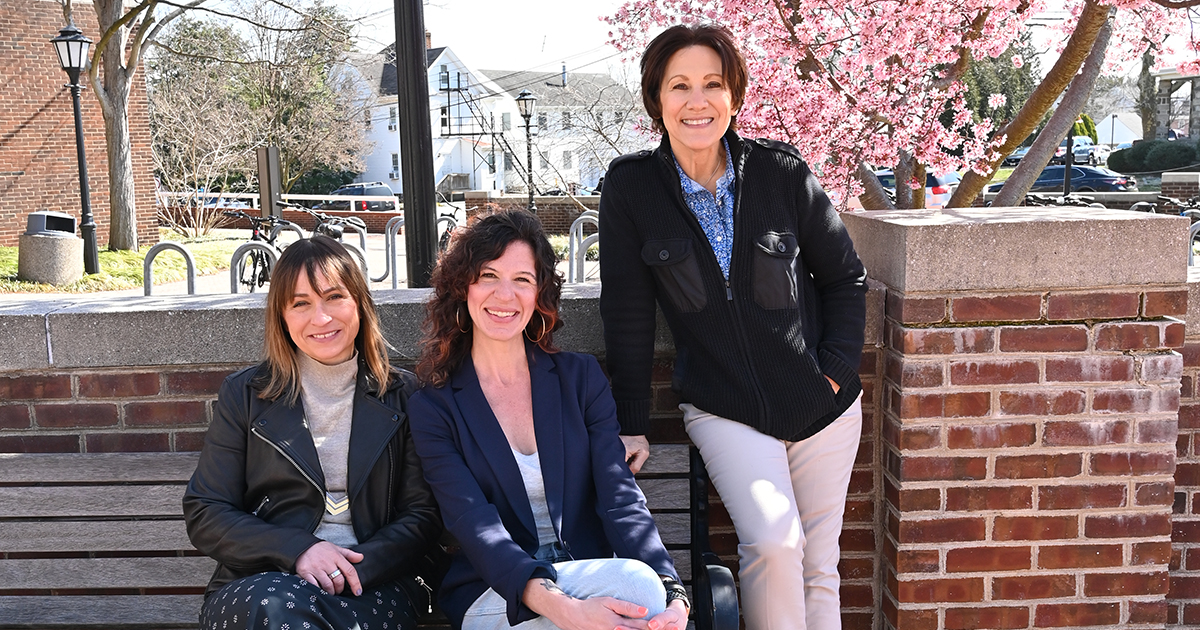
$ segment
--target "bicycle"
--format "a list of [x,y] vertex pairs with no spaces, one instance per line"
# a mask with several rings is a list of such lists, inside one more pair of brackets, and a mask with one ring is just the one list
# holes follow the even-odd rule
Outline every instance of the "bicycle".
[[[271,260],[267,253],[256,248],[246,253],[241,265],[241,272],[238,279],[239,283],[247,288],[248,292],[254,292],[269,282],[271,273]],[[240,210],[230,211],[226,210],[222,214],[228,217],[238,219],[246,219],[251,225],[252,234],[249,242],[261,242],[274,249],[278,250],[275,244],[278,234],[275,230],[275,226],[290,223],[275,216],[261,217],[250,215]]]
[[[1158,194],[1157,199],[1165,206],[1173,206],[1179,209],[1178,216],[1184,216],[1189,218],[1193,224],[1200,220],[1200,196],[1194,196],[1185,201],[1175,198]],[[1130,207],[1130,210],[1152,213],[1159,213],[1160,204],[1149,202],[1139,202]],[[1163,210],[1163,214],[1175,214],[1172,212]]]
[[438,238],[438,254],[444,253],[448,248],[454,232],[458,228],[457,212],[458,208],[442,193],[438,191],[437,195],[444,204],[452,208],[451,212],[445,212],[439,213],[436,222],[439,231]]

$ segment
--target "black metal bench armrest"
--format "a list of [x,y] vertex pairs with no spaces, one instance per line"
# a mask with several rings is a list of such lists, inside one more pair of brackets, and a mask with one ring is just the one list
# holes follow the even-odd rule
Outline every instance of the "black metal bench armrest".
[[695,623],[696,630],[737,630],[739,626],[739,606],[733,574],[710,549],[708,533],[708,475],[698,451],[693,445],[690,450],[690,480],[691,552],[693,587],[692,617]]

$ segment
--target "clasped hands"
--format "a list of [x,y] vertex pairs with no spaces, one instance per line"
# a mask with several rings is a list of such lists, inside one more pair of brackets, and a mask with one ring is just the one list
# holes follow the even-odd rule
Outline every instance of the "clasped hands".
[[353,564],[361,562],[364,556],[362,554],[326,541],[320,541],[301,554],[296,562],[296,574],[303,579],[318,586],[327,593],[332,595],[340,593],[348,586],[350,591],[356,596],[362,595],[362,586]]
[[634,603],[611,597],[595,597],[584,599],[577,599],[565,593],[551,580],[544,578],[534,578],[527,583],[523,599],[528,606],[564,630],[684,630],[687,625],[687,611],[679,600],[672,601],[663,612],[649,619],[644,619],[647,609]]

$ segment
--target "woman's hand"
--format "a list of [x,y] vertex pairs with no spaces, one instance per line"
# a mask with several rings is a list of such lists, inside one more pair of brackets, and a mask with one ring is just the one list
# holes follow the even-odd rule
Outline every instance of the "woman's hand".
[[835,395],[840,391],[840,385],[831,378],[826,375],[825,377],[831,386],[833,391]]
[[625,459],[632,473],[636,475],[648,459],[650,454],[648,439],[644,435],[636,436],[621,435],[620,438],[625,448]]
[[649,630],[682,630],[687,627],[688,617],[688,612],[681,600],[672,600],[664,612],[657,615],[648,620],[648,626]]
[[296,574],[304,580],[316,584],[323,590],[331,595],[340,593],[347,585],[355,596],[361,595],[362,587],[353,564],[362,561],[364,555],[322,540],[301,554],[296,563]]
[[597,597],[585,599],[577,599],[567,594],[549,578],[536,578],[528,581],[523,596],[523,601],[530,609],[547,618],[556,626],[565,630],[650,630],[647,621],[641,618],[647,614],[647,609],[636,604],[610,597]]

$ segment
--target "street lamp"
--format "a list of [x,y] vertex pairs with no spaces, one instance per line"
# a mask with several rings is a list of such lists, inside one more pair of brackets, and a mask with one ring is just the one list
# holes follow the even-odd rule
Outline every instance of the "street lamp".
[[63,70],[67,72],[70,82],[67,86],[71,91],[73,102],[77,155],[80,184],[81,214],[80,230],[84,241],[84,265],[86,273],[95,274],[99,272],[98,252],[95,231],[96,227],[91,213],[90,198],[83,134],[79,80],[80,74],[87,64],[89,48],[92,42],[69,20],[68,25],[61,29],[58,36],[50,40],[54,46]]
[[520,115],[524,118],[527,138],[527,167],[529,196],[528,209],[532,214],[537,212],[534,200],[534,193],[531,131],[531,119],[533,115],[537,98],[528,90],[522,90],[516,99]]
[[1115,123],[1117,119],[1117,114],[1113,113],[1111,118],[1110,135],[1110,147],[1115,149],[1116,145],[1115,140]]

